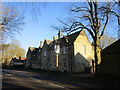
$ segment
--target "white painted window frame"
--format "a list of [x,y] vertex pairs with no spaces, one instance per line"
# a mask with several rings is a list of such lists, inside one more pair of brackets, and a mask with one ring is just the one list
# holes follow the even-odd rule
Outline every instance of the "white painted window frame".
[[86,45],[82,45],[82,53],[85,54],[86,54]]

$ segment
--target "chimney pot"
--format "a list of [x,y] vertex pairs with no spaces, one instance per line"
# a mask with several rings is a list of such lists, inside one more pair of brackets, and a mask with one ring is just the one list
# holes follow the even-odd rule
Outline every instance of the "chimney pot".
[[40,45],[42,48],[43,44],[43,41],[40,41]]

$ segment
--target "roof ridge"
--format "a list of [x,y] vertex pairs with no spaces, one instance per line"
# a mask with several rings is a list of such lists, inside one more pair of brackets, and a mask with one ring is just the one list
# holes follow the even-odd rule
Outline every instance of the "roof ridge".
[[48,45],[53,41],[50,40],[45,40]]
[[73,35],[81,32],[83,29],[81,30],[68,35],[65,36],[68,36]]

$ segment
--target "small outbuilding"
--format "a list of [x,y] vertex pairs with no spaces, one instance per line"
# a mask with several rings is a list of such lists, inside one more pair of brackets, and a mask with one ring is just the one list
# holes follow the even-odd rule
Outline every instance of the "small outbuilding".
[[109,76],[120,77],[120,39],[110,45],[104,49],[102,50],[101,54],[101,58],[102,58],[101,62],[99,66],[100,66],[100,70],[99,71],[100,75],[105,75]]

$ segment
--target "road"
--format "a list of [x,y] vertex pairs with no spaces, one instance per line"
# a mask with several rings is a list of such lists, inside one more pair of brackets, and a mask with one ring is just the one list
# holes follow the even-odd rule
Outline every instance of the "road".
[[56,89],[60,89],[71,90],[75,88],[83,90],[87,88],[117,88],[120,86],[112,83],[107,84],[103,82],[99,82],[94,80],[88,79],[86,79],[82,77],[77,76],[77,75],[61,74],[57,73],[59,74],[51,74],[41,73],[37,74],[32,72],[23,71],[9,70],[3,70],[2,77],[2,86],[3,90],[6,89],[13,89],[11,90],[16,89],[14,90],[18,89],[22,89],[39,90]]

